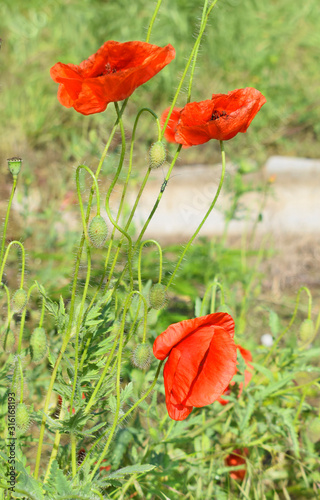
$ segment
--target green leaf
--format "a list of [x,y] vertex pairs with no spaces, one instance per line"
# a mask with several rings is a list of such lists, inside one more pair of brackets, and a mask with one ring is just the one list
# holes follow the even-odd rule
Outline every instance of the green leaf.
[[269,325],[273,336],[277,336],[280,330],[280,322],[278,314],[272,310],[270,310],[269,315]]
[[113,479],[120,478],[128,474],[146,473],[154,469],[157,466],[150,464],[145,464],[141,465],[138,465],[130,466],[119,469],[116,471],[110,474],[107,479]]
[[268,379],[272,382],[274,381],[274,376],[272,372],[267,368],[266,367],[259,364],[258,363],[250,362],[250,363],[255,369],[256,370],[263,374]]

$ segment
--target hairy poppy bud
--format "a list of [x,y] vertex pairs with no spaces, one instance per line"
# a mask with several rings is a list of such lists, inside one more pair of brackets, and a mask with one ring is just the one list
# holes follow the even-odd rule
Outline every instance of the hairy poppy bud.
[[143,343],[137,346],[134,351],[132,357],[132,361],[135,366],[141,369],[144,369],[149,367],[150,366],[151,358],[151,348],[149,344]]
[[25,433],[27,430],[30,424],[30,419],[29,412],[27,406],[23,403],[19,403],[16,407],[16,424],[17,428],[21,433]]
[[310,319],[305,319],[302,323],[299,330],[299,338],[303,343],[307,343],[313,339],[314,331],[314,325],[312,320]]
[[22,289],[18,289],[14,294],[12,300],[12,308],[14,312],[19,313],[23,310],[27,303],[27,293]]
[[22,160],[21,158],[17,157],[14,157],[7,159],[8,165],[8,167],[10,171],[13,176],[17,176],[19,173],[21,168]]
[[30,344],[32,355],[32,360],[37,363],[43,360],[43,359],[47,352],[47,340],[45,330],[41,327],[37,327],[32,333],[30,340]]
[[149,166],[151,169],[155,169],[159,167],[165,162],[166,158],[166,150],[164,145],[161,141],[157,141],[151,145],[149,152]]
[[92,244],[95,248],[99,248],[103,247],[108,235],[108,228],[106,223],[103,217],[97,214],[91,221],[88,228],[88,235],[90,240]]
[[162,284],[158,283],[154,285],[151,288],[149,296],[149,302],[151,307],[157,310],[161,309],[167,305],[168,301],[167,293],[166,291],[166,287]]
[[10,353],[8,352],[12,352],[15,345],[16,339],[16,338],[12,330],[10,329],[9,328],[4,334],[2,338],[2,343],[4,351]]

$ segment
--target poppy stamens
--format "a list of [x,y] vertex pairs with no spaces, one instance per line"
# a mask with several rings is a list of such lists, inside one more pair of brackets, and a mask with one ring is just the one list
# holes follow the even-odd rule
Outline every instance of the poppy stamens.
[[226,111],[223,110],[223,111],[214,110],[211,117],[212,122],[214,120],[216,120],[223,116],[228,116],[226,112]]

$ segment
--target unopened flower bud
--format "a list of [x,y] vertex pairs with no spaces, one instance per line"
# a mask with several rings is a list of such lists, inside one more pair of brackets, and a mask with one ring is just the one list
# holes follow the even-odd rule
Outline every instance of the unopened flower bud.
[[16,407],[16,424],[17,428],[21,433],[25,433],[29,427],[30,423],[30,420],[29,411],[27,407],[24,403],[19,403]]
[[27,303],[27,293],[22,289],[18,289],[14,294],[12,300],[12,308],[15,313],[19,313],[23,310]]
[[102,216],[98,215],[91,220],[88,229],[88,235],[90,240],[92,244],[95,248],[99,248],[103,247],[108,235],[108,228],[105,220]]
[[149,302],[151,307],[157,310],[161,309],[167,305],[168,301],[167,292],[166,293],[166,288],[163,284],[159,283],[157,283],[151,287],[149,297]]
[[151,145],[149,152],[149,166],[151,169],[155,169],[159,167],[165,162],[166,158],[166,150],[164,145],[161,141],[157,141]]
[[30,339],[30,344],[32,355],[32,360],[37,363],[43,360],[47,352],[47,340],[45,330],[41,327],[37,327],[32,333]]
[[144,369],[149,367],[151,362],[151,349],[150,345],[146,343],[142,343],[137,346],[134,351],[132,355],[132,361],[135,366],[141,369]]
[[22,160],[21,158],[17,157],[14,157],[7,159],[8,165],[8,167],[10,171],[13,176],[17,176],[19,173],[21,168]]
[[314,325],[312,320],[310,319],[305,319],[302,323],[299,330],[299,339],[304,343],[306,343],[312,340],[314,335]]

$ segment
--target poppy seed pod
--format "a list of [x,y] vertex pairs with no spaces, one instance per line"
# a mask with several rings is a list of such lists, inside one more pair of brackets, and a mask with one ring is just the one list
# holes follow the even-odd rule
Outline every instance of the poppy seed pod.
[[24,403],[19,403],[16,407],[16,424],[17,428],[21,433],[25,433],[27,430],[30,424],[30,420],[29,411],[27,407]]
[[149,168],[154,169],[158,168],[165,162],[166,158],[166,150],[164,145],[161,141],[157,141],[151,145],[149,152]]
[[43,360],[47,352],[47,340],[45,330],[41,327],[37,327],[32,333],[30,340],[30,345],[32,353],[32,360],[37,363]]
[[19,313],[23,310],[27,303],[27,293],[22,289],[18,289],[14,294],[12,300],[12,308],[15,313]]
[[102,216],[98,215],[91,220],[88,229],[88,235],[90,240],[92,244],[95,248],[101,248],[105,244],[108,234],[108,228],[106,222]]
[[158,310],[163,308],[167,305],[168,301],[167,292],[166,293],[166,288],[163,284],[159,283],[157,283],[151,287],[149,295],[149,300],[150,306],[154,309]]
[[18,175],[20,171],[22,162],[22,159],[19,157],[13,157],[8,159],[7,158],[8,166],[8,167],[11,173],[14,177]]
[[144,369],[149,367],[150,366],[151,358],[151,348],[149,344],[143,343],[137,346],[134,351],[132,357],[132,361],[135,366],[141,369]]
[[312,320],[310,319],[305,319],[302,323],[299,330],[299,339],[304,343],[306,343],[312,340],[314,335],[314,325]]

